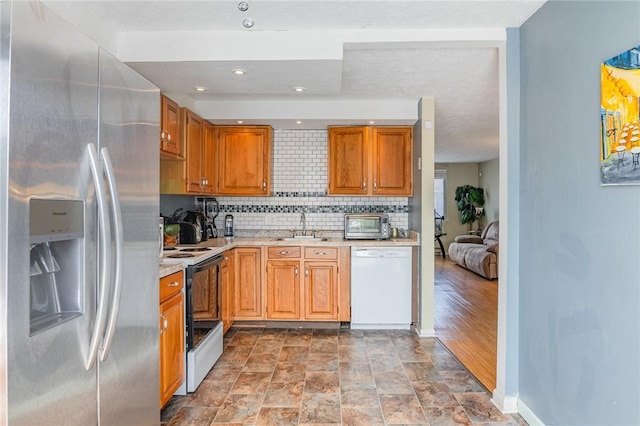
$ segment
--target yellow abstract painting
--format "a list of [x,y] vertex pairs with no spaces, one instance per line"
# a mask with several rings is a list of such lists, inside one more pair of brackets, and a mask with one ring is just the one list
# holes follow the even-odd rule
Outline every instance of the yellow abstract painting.
[[636,46],[606,61],[601,64],[601,126],[600,145],[601,183],[605,185],[640,184],[640,46]]

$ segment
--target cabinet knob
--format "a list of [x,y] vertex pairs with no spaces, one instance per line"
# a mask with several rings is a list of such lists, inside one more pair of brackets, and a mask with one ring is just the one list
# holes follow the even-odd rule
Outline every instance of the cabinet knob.
[[263,192],[266,192],[267,188],[266,180],[263,180],[262,186]]
[[171,136],[170,132],[167,132],[167,137],[168,141],[171,141]]
[[176,281],[176,282],[169,283],[168,286],[169,287],[175,287],[179,286],[179,282]]
[[362,189],[365,190],[366,190],[366,183],[367,185],[366,180],[367,179],[363,179]]
[[165,136],[165,132],[163,131],[161,131],[160,137],[161,135],[160,142],[163,143],[164,143]]
[[294,271],[295,277],[298,277],[299,271],[298,265],[297,267],[296,265]]
[[290,251],[288,251],[282,250],[284,251],[280,251],[279,254],[282,255],[286,255],[290,254]]
[[308,277],[309,275],[309,268],[307,267],[305,267],[305,276]]
[[375,178],[373,184],[374,191],[377,191],[377,181]]
[[317,251],[313,253],[316,255],[327,255],[327,253],[325,252],[321,252]]

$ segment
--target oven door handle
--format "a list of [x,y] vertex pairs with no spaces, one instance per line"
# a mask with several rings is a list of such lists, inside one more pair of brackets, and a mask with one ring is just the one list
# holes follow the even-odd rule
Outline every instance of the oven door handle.
[[224,260],[224,256],[220,255],[215,256],[200,263],[196,264],[191,267],[194,273],[202,271],[210,268],[215,265],[220,263]]

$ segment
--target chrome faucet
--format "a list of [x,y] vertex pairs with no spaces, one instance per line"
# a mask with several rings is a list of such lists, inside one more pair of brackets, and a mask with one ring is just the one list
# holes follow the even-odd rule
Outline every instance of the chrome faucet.
[[306,236],[306,215],[304,209],[303,209],[301,213],[302,231],[302,236]]

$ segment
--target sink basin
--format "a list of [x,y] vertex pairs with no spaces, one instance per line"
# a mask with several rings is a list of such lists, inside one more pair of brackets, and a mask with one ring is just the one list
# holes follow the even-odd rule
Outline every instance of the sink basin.
[[293,237],[289,237],[277,238],[277,241],[327,241],[327,238],[323,238],[311,236],[297,236]]

